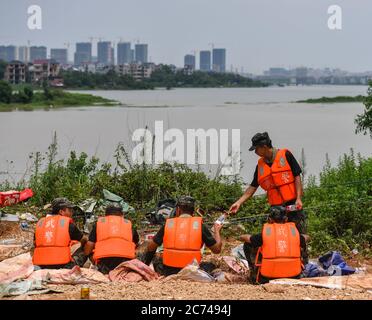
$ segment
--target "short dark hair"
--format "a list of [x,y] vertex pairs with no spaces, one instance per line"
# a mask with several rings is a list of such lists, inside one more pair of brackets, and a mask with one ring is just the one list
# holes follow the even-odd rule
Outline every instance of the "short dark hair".
[[184,213],[186,213],[193,214],[195,210],[195,207],[192,205],[178,205],[177,207]]
[[269,217],[270,219],[277,223],[281,223],[285,222],[287,218],[286,211],[285,207],[281,206],[274,206],[270,208],[270,212]]
[[105,215],[115,215],[122,216],[124,213],[121,206],[118,204],[112,204],[107,206],[105,211]]

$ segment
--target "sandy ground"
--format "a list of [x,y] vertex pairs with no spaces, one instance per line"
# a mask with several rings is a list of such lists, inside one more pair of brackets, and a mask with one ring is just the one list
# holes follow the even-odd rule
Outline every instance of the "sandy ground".
[[[133,283],[112,283],[106,284],[90,285],[90,298],[94,300],[195,300],[203,299],[210,300],[219,300],[223,299],[232,300],[260,300],[262,299],[287,300],[372,300],[372,294],[367,292],[361,292],[354,290],[336,290],[311,287],[312,286],[289,286],[269,284],[261,285],[239,284],[203,283],[185,281],[183,280],[171,280],[163,279],[158,281]],[[62,291],[62,293],[58,293],[28,296],[28,295],[6,298],[7,299],[58,300],[69,300],[80,299],[80,295],[81,285],[48,285],[51,289]],[[32,241],[33,233],[22,231],[17,223],[8,222],[4,223],[0,223],[0,239],[14,238],[21,242],[26,241]],[[227,239],[224,249],[224,253],[228,254],[231,248],[239,244],[239,242],[233,239]],[[354,261],[350,265],[356,265]]]
[[[90,285],[90,298],[96,300],[197,300],[201,299],[210,300],[220,300],[224,299],[231,300],[336,300],[372,300],[372,294],[365,292],[360,292],[352,290],[339,290],[323,289],[311,287],[274,285],[274,284],[257,285],[239,284],[216,284],[192,282],[180,280],[173,280],[167,281],[161,280],[160,281],[133,283],[114,283],[94,285]],[[81,286],[63,285],[56,286],[50,285],[51,288],[64,291],[64,293],[58,294],[49,294],[30,296],[29,299],[46,300],[69,300],[80,299],[80,294]],[[18,298],[24,299],[27,297],[19,297]]]

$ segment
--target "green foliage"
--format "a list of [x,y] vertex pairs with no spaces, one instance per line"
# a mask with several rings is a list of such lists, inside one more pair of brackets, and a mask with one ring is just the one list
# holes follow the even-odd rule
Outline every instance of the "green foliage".
[[369,132],[371,139],[372,137],[372,81],[369,82],[368,94],[364,102],[365,109],[363,114],[358,115],[355,120],[356,125],[357,123],[356,133],[362,133],[365,135]]
[[13,93],[12,95],[11,102],[13,103],[28,104],[32,102],[34,94],[31,86],[25,86],[21,88],[20,88],[17,93]]
[[235,74],[229,73],[202,72],[196,71],[189,75],[186,74],[181,70],[174,72],[169,65],[161,65],[158,69],[154,71],[149,79],[144,79],[138,82],[128,75],[119,75],[113,69],[105,74],[75,71],[64,71],[62,74],[65,86],[69,88],[100,89],[152,89],[156,87],[165,87],[169,89],[173,87],[260,87],[266,85],[259,81],[255,81]]
[[150,80],[149,78],[144,81],[155,87],[165,87],[169,88],[174,87],[261,87],[266,85],[259,81],[255,81],[251,79],[232,73],[223,73],[209,72],[195,71],[191,74],[186,74],[181,70],[174,72],[168,65],[162,65],[152,73]]
[[126,89],[130,90],[139,89],[152,89],[153,87],[149,84],[145,83],[141,81],[135,81],[131,76],[123,75],[118,74],[112,70],[111,70],[105,74],[97,73],[74,71],[63,71],[61,74],[64,80],[64,85],[68,88],[96,89]]
[[[35,194],[28,203],[41,207],[56,197],[65,196],[77,203],[91,197],[98,199],[102,198],[102,190],[106,189],[120,196],[137,210],[133,218],[137,221],[144,219],[144,214],[160,200],[169,197],[175,198],[184,194],[191,195],[197,199],[199,207],[205,211],[206,221],[213,221],[217,212],[228,209],[233,202],[241,196],[243,189],[243,181],[238,177],[220,177],[212,178],[203,172],[191,169],[186,165],[165,163],[157,166],[132,164],[123,145],[119,145],[114,153],[115,164],[101,163],[94,157],[90,158],[84,153],[78,154],[72,150],[67,160],[58,159],[57,137],[55,135],[52,143],[45,154],[38,152],[31,155],[33,166],[30,181],[15,186],[5,182],[0,187],[1,191],[27,185],[34,190]],[[311,176],[306,180],[303,204],[308,217],[308,232],[311,237],[310,254],[314,256],[322,254],[330,250],[339,250],[346,256],[355,247],[365,256],[371,256],[372,229],[372,158],[362,158],[358,153],[356,157],[351,149],[350,154],[341,157],[337,166],[333,167],[328,158],[317,183],[315,176]],[[269,208],[265,196],[257,196],[244,204],[235,218],[250,217],[249,221],[242,222],[247,232],[252,234],[260,232]],[[237,231],[232,227],[224,231],[225,235],[237,236]]]
[[298,103],[338,103],[357,102],[364,102],[364,101],[366,97],[361,95],[357,95],[359,96],[345,96],[329,97],[325,97],[314,99],[310,99],[295,101]]
[[0,103],[4,103],[8,104],[11,102],[12,94],[12,89],[11,85],[6,82],[7,81],[0,80]]
[[340,250],[341,252],[348,253],[355,248],[367,254],[371,253],[370,245],[372,242],[372,158],[364,159],[359,155],[355,156],[352,150],[349,155],[345,155],[340,159],[337,167],[332,167],[328,159],[324,168],[319,178],[319,186],[315,182],[315,177],[310,177],[307,184],[304,197],[305,209],[308,215],[309,233],[312,239],[311,243],[312,253],[319,254],[327,250]]

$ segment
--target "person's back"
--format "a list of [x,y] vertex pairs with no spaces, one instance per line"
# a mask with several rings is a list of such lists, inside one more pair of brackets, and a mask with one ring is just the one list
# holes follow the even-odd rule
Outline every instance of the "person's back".
[[117,205],[111,205],[106,208],[106,214],[104,217],[100,217],[93,227],[84,250],[85,255],[88,256],[93,253],[93,261],[97,266],[99,271],[106,274],[117,267],[120,263],[136,258],[136,246],[139,241],[139,236],[137,232],[130,221],[124,218],[122,208]]
[[165,225],[163,244],[164,248],[163,257],[163,261],[164,265],[172,267],[183,268],[195,259],[196,259],[199,264],[201,260],[201,249],[203,245],[202,236],[202,217],[193,217],[190,215],[182,215],[179,217],[168,219]]
[[296,277],[300,275],[302,270],[300,243],[300,235],[294,223],[290,222],[283,223],[266,223],[263,228],[262,233],[262,238],[263,242],[262,246],[258,252],[257,259],[259,254],[263,255],[260,263],[256,264],[259,268],[259,273],[263,276],[269,278],[285,278]]
[[135,256],[135,243],[133,242],[132,227],[132,223],[121,216],[111,215],[106,215],[108,216],[98,218],[96,231],[97,237],[93,258],[98,261],[100,259],[109,257],[113,257],[133,259]]
[[44,217],[40,219],[36,225],[34,240],[35,247],[33,251],[33,264],[42,268],[51,268],[55,269],[64,268],[73,268],[76,264],[78,255],[83,252],[81,248],[76,251],[72,257],[71,252],[71,248],[70,248],[72,241],[79,241],[83,247],[87,239],[86,238],[81,231],[77,228],[72,219],[74,204],[65,198],[55,198],[52,203],[52,211]]
[[269,279],[284,278],[291,278],[300,276],[302,269],[303,251],[306,250],[306,243],[309,239],[308,235],[300,234],[294,222],[288,222],[285,208],[280,206],[271,207],[268,222],[264,224],[263,228],[261,233],[253,235],[244,235],[239,238],[244,242],[243,249],[251,271],[251,282],[256,283],[266,283]]
[[213,253],[220,253],[222,245],[220,234],[221,225],[215,225],[215,234],[214,238],[209,230],[203,223],[201,217],[193,217],[195,206],[195,200],[187,196],[181,196],[177,202],[176,217],[167,219],[166,223],[149,242],[145,256],[145,263],[149,265],[154,257],[157,247],[163,245],[164,249],[162,258],[156,259],[153,264],[156,272],[166,276],[177,273],[183,268],[194,261],[195,258],[199,264],[202,258],[201,249],[204,243]]
[[35,247],[33,257],[33,264],[38,266],[55,265],[62,265],[71,262],[72,258],[71,259],[70,245],[71,239],[69,233],[70,218],[57,215],[52,215],[40,219],[36,225],[35,234]]

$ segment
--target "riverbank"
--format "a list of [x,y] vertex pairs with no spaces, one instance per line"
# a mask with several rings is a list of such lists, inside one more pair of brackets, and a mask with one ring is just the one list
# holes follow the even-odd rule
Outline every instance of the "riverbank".
[[357,95],[359,96],[343,96],[329,97],[325,97],[302,100],[296,101],[296,103],[341,103],[360,102],[364,102],[364,101],[366,97],[361,95]]
[[40,92],[36,92],[33,94],[32,101],[28,103],[23,103],[19,102],[13,103],[0,103],[0,112],[6,112],[18,110],[21,111],[31,111],[41,109],[47,110],[55,108],[61,108],[83,106],[113,106],[122,105],[117,101],[113,100],[104,98],[99,96],[89,94],[75,93],[68,92],[60,90],[51,90],[47,99],[44,93]]

